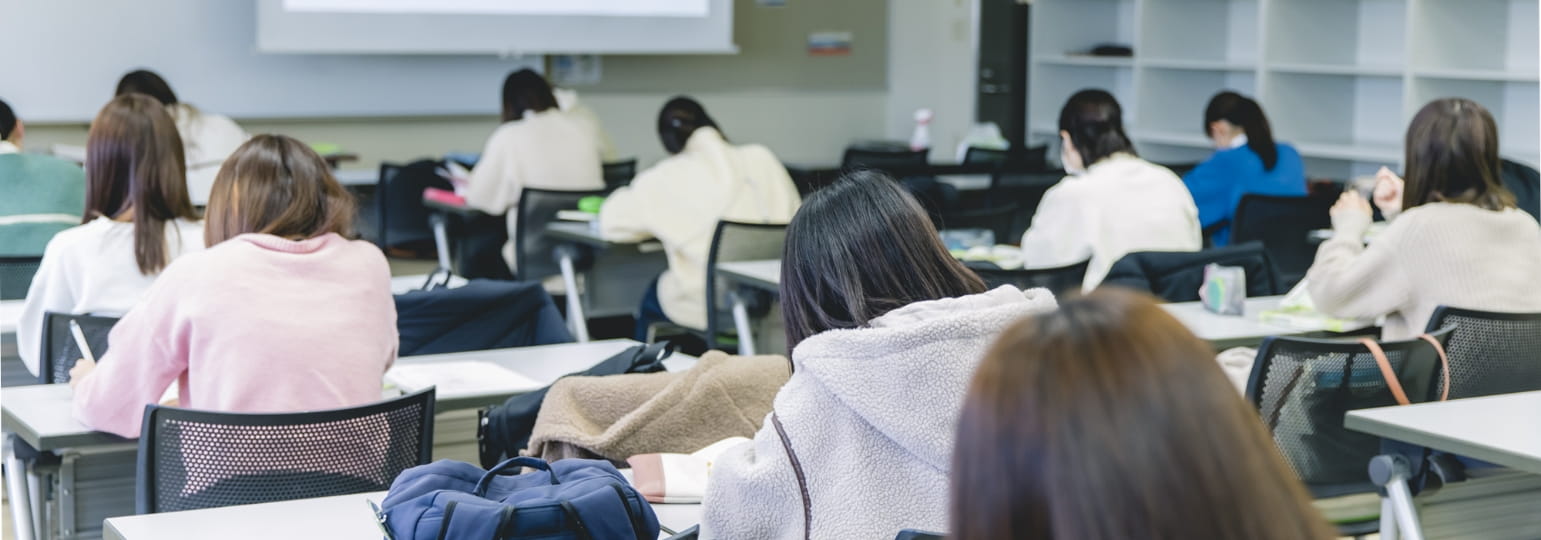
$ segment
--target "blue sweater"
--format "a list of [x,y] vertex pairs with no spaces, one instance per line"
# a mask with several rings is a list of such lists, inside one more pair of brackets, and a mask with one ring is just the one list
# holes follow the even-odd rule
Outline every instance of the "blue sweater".
[[1289,144],[1278,143],[1278,159],[1273,170],[1265,171],[1260,157],[1247,146],[1218,151],[1207,160],[1185,175],[1183,179],[1191,193],[1198,209],[1201,225],[1206,229],[1218,223],[1227,223],[1212,236],[1215,247],[1229,244],[1230,223],[1243,196],[1249,194],[1281,196],[1307,196],[1307,188],[1302,160],[1298,152]]

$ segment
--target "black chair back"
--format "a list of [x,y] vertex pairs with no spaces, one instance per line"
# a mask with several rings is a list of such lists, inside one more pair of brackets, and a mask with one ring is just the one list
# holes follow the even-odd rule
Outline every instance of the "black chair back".
[[0,300],[20,300],[25,298],[35,275],[41,263],[41,256],[37,257],[0,257]]
[[631,180],[635,177],[637,169],[637,161],[635,157],[630,159],[613,162],[608,162],[603,164],[603,177],[606,187],[606,191],[613,191],[620,187],[628,185]]
[[[708,257],[706,277],[707,311],[706,317],[708,345],[716,347],[725,327],[731,327],[729,292],[718,277],[717,263],[726,262],[777,259],[781,258],[786,234],[786,224],[768,224],[736,222],[723,220],[717,223]],[[770,299],[762,298],[746,299],[752,311],[758,311],[768,305]]]
[[1311,231],[1332,228],[1328,211],[1335,200],[1315,197],[1287,197],[1260,195],[1246,195],[1241,200],[1235,214],[1231,237],[1233,243],[1261,242],[1267,255],[1279,271],[1282,290],[1291,288],[1302,279],[1314,261],[1317,247],[1309,238]]
[[1428,325],[1430,329],[1454,327],[1455,331],[1447,347],[1451,379],[1450,398],[1455,399],[1517,392],[1541,390],[1541,313],[1505,313],[1464,309],[1441,306],[1433,314]]
[[606,191],[566,191],[525,188],[520,196],[515,239],[516,266],[515,277],[523,281],[539,281],[547,277],[560,274],[560,268],[553,255],[557,243],[547,238],[545,232],[547,225],[557,220],[556,215],[561,210],[577,210],[579,199],[590,196],[604,196]]
[[1069,265],[1051,268],[1030,268],[1005,270],[989,263],[966,263],[991,289],[1003,285],[1011,285],[1023,290],[1035,288],[1046,288],[1056,295],[1069,291],[1080,291],[1089,265],[1089,260]]
[[1541,172],[1527,165],[1505,159],[1501,162],[1501,181],[1508,190],[1516,196],[1519,208],[1541,221]]
[[152,405],[146,406],[137,459],[136,511],[144,514],[341,495],[386,490],[401,471],[431,460],[435,389],[431,389],[364,406],[324,411],[291,413],[242,413],[203,411]]
[[1102,284],[1120,286],[1149,292],[1168,302],[1199,301],[1198,291],[1204,282],[1204,266],[1213,263],[1228,266],[1239,266],[1245,270],[1248,297],[1259,297],[1280,294],[1286,290],[1279,287],[1277,274],[1261,243],[1254,242],[1195,252],[1139,252],[1128,254],[1114,263]]
[[398,356],[407,356],[508,348],[573,342],[572,337],[559,311],[541,283],[475,279],[460,287],[410,291],[394,296],[399,340]]
[[453,190],[452,184],[436,172],[443,162],[431,160],[418,160],[405,165],[382,163],[380,167],[379,180],[376,196],[379,245],[383,248],[403,248],[417,250],[431,251],[434,239],[429,220],[430,212],[422,201],[424,189],[431,187]]
[[45,312],[43,319],[38,379],[41,384],[66,383],[70,381],[70,372],[77,360],[84,357],[69,327],[71,320],[78,323],[95,358],[101,361],[108,348],[108,337],[119,318],[65,313]]
[[1196,168],[1200,164],[1197,162],[1182,162],[1180,163],[1160,163],[1159,165],[1168,169],[1178,176],[1182,176]]
[[841,168],[846,170],[853,169],[871,169],[887,172],[895,176],[901,176],[927,167],[929,150],[913,150],[903,147],[884,147],[864,145],[852,145],[844,151]]
[[1010,154],[1008,150],[989,149],[969,146],[966,150],[962,162],[963,165],[998,165],[1006,163],[1009,159]]
[[995,243],[1016,242],[1009,236],[1017,215],[1022,209],[1017,203],[1007,203],[1002,205],[982,209],[958,210],[943,213],[937,217],[935,225],[938,230],[961,229],[984,229],[992,232]]
[[[1344,415],[1351,410],[1396,405],[1396,401],[1369,349],[1356,341],[1311,339],[1291,337],[1270,337],[1261,344],[1246,389],[1247,399],[1257,408],[1281,454],[1317,498],[1375,491],[1367,473],[1367,462],[1380,452],[1380,438],[1344,428]],[[1435,347],[1421,339],[1380,343],[1390,365],[1409,400],[1415,403],[1437,399],[1441,365]],[[1453,331],[1449,328],[1430,333],[1442,344],[1447,344]]]

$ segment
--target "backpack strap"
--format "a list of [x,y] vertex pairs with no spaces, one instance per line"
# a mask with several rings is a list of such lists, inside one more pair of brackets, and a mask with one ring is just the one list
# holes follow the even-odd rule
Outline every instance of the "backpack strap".
[[804,472],[799,459],[791,445],[790,440],[777,414],[773,411],[771,418],[772,423],[778,434],[789,460],[799,488],[804,517],[804,540],[811,540],[811,501]]
[[593,536],[588,530],[575,506],[570,501],[564,500],[559,503],[567,515],[571,517],[575,525],[576,531],[576,538],[579,540],[593,540]]
[[1410,402],[1403,389],[1383,350],[1377,342],[1368,338],[1362,338],[1358,341],[1369,350],[1376,362],[1388,388],[1399,405],[1408,405]]
[[1447,354],[1441,343],[1430,334],[1425,333],[1418,337],[1427,342],[1433,346],[1439,357],[1441,364],[1441,371],[1443,384],[1439,401],[1446,401],[1450,390],[1452,374],[1450,370]]

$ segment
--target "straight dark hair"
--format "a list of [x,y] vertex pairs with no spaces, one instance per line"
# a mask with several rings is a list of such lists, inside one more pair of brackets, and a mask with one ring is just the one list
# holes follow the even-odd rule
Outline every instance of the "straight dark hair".
[[973,378],[960,415],[951,471],[951,538],[966,540],[1010,538],[1100,540],[1135,538],[1158,540],[1241,538],[1260,540],[1330,539],[1336,536],[1312,505],[1306,489],[1286,465],[1259,418],[1215,364],[1213,350],[1145,294],[1114,288],[1061,300],[1057,311],[1027,317],[1008,328],[992,345]]
[[1487,109],[1474,101],[1462,98],[1446,98],[1433,101],[1422,108],[1411,121],[1405,138],[1405,160],[1406,174],[1402,206],[1404,210],[1428,203],[1439,202],[1465,203],[1493,211],[1516,207],[1516,197],[1502,185],[1498,134],[1495,121]]
[[916,302],[975,294],[987,290],[980,278],[951,256],[920,203],[893,179],[876,171],[849,172],[835,183],[810,195],[788,225],[782,260],[780,294],[789,352],[807,338],[827,330],[862,327],[889,311]]
[[1059,119],[1059,129],[1069,134],[1072,144],[1081,157],[1083,165],[1088,168],[1097,162],[1115,153],[1125,153],[1137,155],[1123,127],[1121,106],[1109,92],[1098,89],[1085,89],[1074,94],[1062,109]]
[[0,141],[9,139],[18,122],[17,118],[10,106],[4,101],[0,99]]
[[115,93],[116,97],[131,93],[137,93],[147,95],[157,99],[164,107],[179,104],[178,99],[167,82],[155,72],[143,69],[139,69],[126,74],[119,80]]
[[236,149],[226,160],[217,174],[210,195],[205,236],[206,244],[211,247],[240,234],[251,233],[269,234],[295,240],[303,240],[333,232],[349,238],[356,211],[355,199],[336,180],[323,158],[302,142],[283,135],[256,135]]
[[558,106],[552,87],[544,77],[530,69],[522,69],[511,73],[506,77],[502,87],[502,122],[522,120],[526,111],[541,112]]
[[87,187],[82,224],[103,216],[116,219],[128,212],[133,222],[135,260],[142,275],[155,275],[170,262],[166,224],[176,219],[199,219],[187,193],[183,145],[172,119],[158,100],[146,95],[132,93],[116,97],[103,107],[92,123],[88,135],[85,169]]
[[1203,133],[1208,137],[1210,124],[1223,120],[1243,129],[1247,137],[1247,146],[1261,159],[1265,171],[1272,171],[1278,162],[1278,151],[1267,119],[1259,104],[1249,98],[1232,91],[1225,91],[1215,95],[1209,102],[1204,113]]
[[660,111],[657,123],[658,134],[663,145],[670,154],[677,154],[682,151],[690,136],[699,128],[706,127],[721,130],[699,102],[687,96],[676,96],[667,102]]

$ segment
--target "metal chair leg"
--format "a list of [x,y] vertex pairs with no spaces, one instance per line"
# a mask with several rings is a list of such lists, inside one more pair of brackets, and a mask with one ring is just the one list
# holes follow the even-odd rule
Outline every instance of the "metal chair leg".
[[6,486],[14,529],[17,540],[33,540],[35,536],[35,524],[33,518],[33,507],[36,502],[32,497],[32,493],[28,488],[28,479],[29,473],[23,461],[13,454],[6,457],[5,466]]
[[738,335],[739,347],[739,356],[750,356],[755,355],[755,340],[746,305],[741,296],[736,292],[729,292],[732,303],[732,313]]
[[[1372,459],[1369,467],[1371,480],[1383,490],[1381,538],[1389,540],[1404,538],[1408,540],[1423,540],[1422,530],[1407,481],[1410,476],[1410,468],[1404,457],[1393,455],[1379,455]],[[1385,526],[1388,521],[1387,514],[1394,525],[1388,530]]]
[[577,284],[573,250],[570,246],[563,246],[556,249],[557,257],[566,290],[568,324],[573,333],[575,339],[580,343],[590,342],[590,338],[586,323],[586,317],[583,310],[579,289]]

